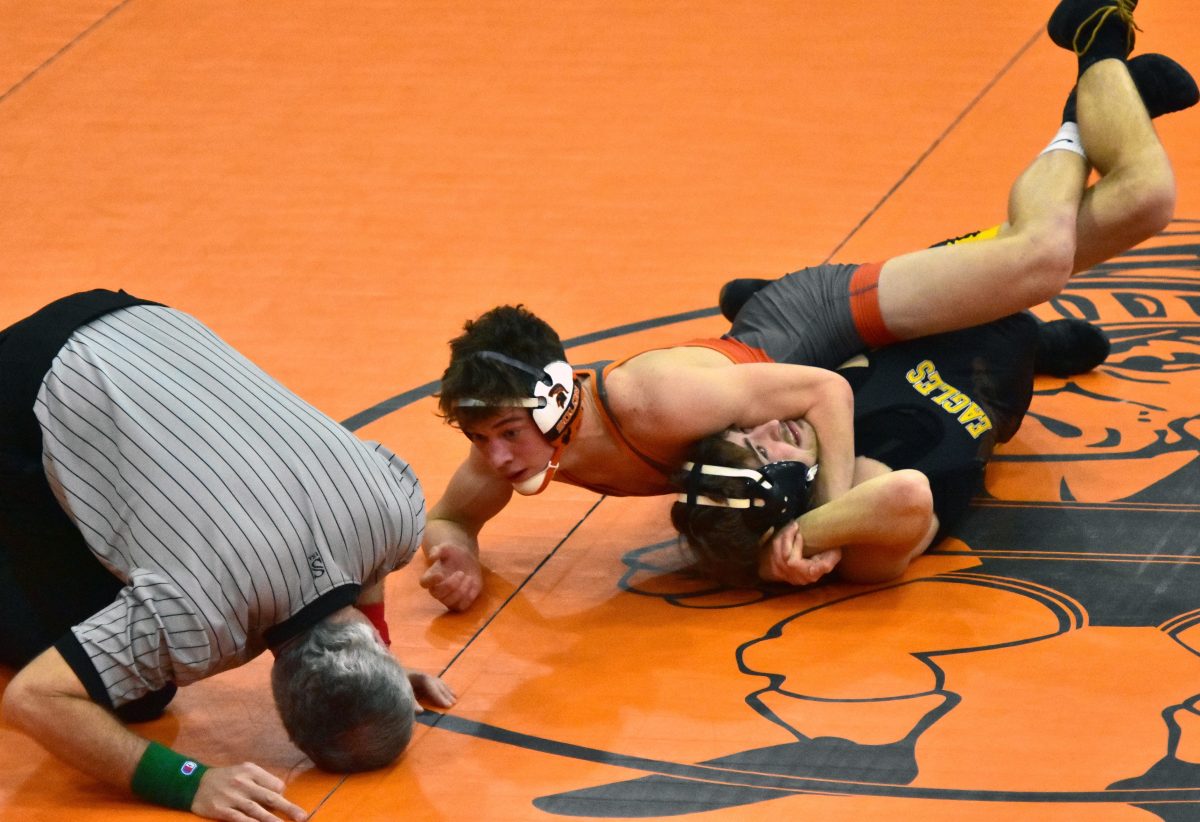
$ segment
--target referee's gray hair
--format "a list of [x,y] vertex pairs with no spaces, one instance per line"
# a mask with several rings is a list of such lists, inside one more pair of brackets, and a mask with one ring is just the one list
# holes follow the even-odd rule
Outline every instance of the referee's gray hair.
[[404,669],[378,641],[369,626],[357,621],[342,622],[327,618],[282,648],[277,654],[271,675],[272,690],[278,712],[292,741],[321,769],[340,773],[371,770],[387,766],[401,754],[412,736],[415,699]]

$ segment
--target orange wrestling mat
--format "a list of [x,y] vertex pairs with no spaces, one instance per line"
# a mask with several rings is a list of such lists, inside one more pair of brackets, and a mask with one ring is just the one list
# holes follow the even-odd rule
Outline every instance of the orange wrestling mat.
[[[119,287],[190,312],[322,410],[409,458],[435,501],[467,445],[434,416],[431,394],[461,322],[500,302],[522,302],[555,324],[579,364],[724,330],[713,309],[719,285],[732,276],[771,276],[823,260],[872,261],[1001,221],[1009,182],[1054,135],[1075,62],[1042,34],[1053,0],[734,4],[713,2],[324,2],[9,0],[0,23],[0,326],[80,288]],[[288,743],[269,700],[267,658],[189,688],[144,733],[211,764],[252,760],[289,780],[288,795],[320,820],[637,818],[875,820],[1200,820],[1200,381],[1200,114],[1192,110],[1158,122],[1180,180],[1178,220],[1151,243],[1083,276],[1038,314],[1096,318],[1114,341],[1113,357],[1094,373],[1069,381],[1043,379],[1024,427],[991,467],[987,489],[957,534],[917,561],[902,581],[875,587],[828,584],[783,596],[709,589],[683,576],[661,499],[606,499],[566,486],[514,503],[483,532],[487,592],[469,612],[449,615],[417,586],[422,559],[388,581],[393,649],[407,665],[440,672],[460,697],[453,710],[425,714],[409,753],[389,770],[344,778],[318,772]],[[177,819],[84,777],[11,729],[0,726],[0,818],[25,821]],[[1163,52],[1200,71],[1200,32],[1193,0],[1142,0],[1137,50]]]

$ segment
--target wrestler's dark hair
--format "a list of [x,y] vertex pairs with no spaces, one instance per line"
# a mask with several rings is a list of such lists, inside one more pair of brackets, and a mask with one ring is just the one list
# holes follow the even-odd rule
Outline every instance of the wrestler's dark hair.
[[[545,322],[521,305],[497,307],[464,324],[462,334],[450,341],[451,357],[437,394],[440,415],[449,423],[457,426],[474,423],[494,416],[498,407],[506,401],[531,397],[531,376],[495,360],[477,356],[481,351],[497,352],[539,369],[551,362],[565,359],[565,350],[557,333]],[[460,407],[459,402],[468,398],[497,403],[493,406]]]
[[[694,563],[693,570],[706,578],[731,587],[757,587],[763,583],[759,575],[760,542],[766,529],[752,527],[747,521],[747,510],[703,505],[688,506],[686,502],[678,501],[673,504],[670,514],[672,523],[680,535],[681,547]],[[695,464],[717,465],[734,468],[755,467],[759,462],[753,451],[729,441],[723,432],[706,438],[693,445],[686,459]],[[697,494],[723,501],[745,489],[745,481],[735,478],[702,475],[691,478]],[[689,478],[689,471],[678,471],[671,480],[682,492]]]

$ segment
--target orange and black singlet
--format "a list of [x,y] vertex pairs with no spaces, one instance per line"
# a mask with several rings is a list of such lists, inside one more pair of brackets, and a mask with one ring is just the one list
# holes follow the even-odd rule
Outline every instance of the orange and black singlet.
[[[646,496],[673,493],[676,489],[669,483],[669,477],[677,467],[666,457],[654,453],[654,449],[630,437],[610,408],[605,387],[606,376],[614,369],[645,351],[620,360],[575,368],[580,379],[584,405],[581,414],[595,414],[609,434],[612,450],[604,457],[607,465],[620,465],[629,478],[618,486],[590,481],[563,469],[559,470],[556,478],[568,483],[604,494],[615,496]],[[735,364],[772,362],[764,352],[732,339],[707,338],[694,340],[673,347],[703,347],[719,352]]]
[[884,324],[878,301],[878,284],[882,263],[860,264],[828,264],[801,269],[768,284],[750,298],[739,312],[727,336],[761,350],[773,361],[833,369],[855,355],[897,341]]

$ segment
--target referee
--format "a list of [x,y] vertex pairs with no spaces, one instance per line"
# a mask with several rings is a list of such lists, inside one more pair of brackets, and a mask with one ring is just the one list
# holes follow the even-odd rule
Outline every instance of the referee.
[[445,708],[454,698],[439,679],[405,671],[385,648],[381,584],[387,573],[409,562],[424,531],[426,503],[410,466],[381,445],[363,442],[279,384],[187,314],[119,292],[98,290],[62,298],[0,333],[0,662],[20,669],[4,693],[3,716],[66,762],[152,802],[218,819],[252,805],[255,818],[304,818],[304,811],[283,797],[283,782],[252,763],[210,768],[128,731],[123,723],[156,717],[181,687],[247,662],[269,648],[275,655],[271,689],[291,739],[323,769],[346,772],[381,767],[396,759],[411,735],[416,693]]

